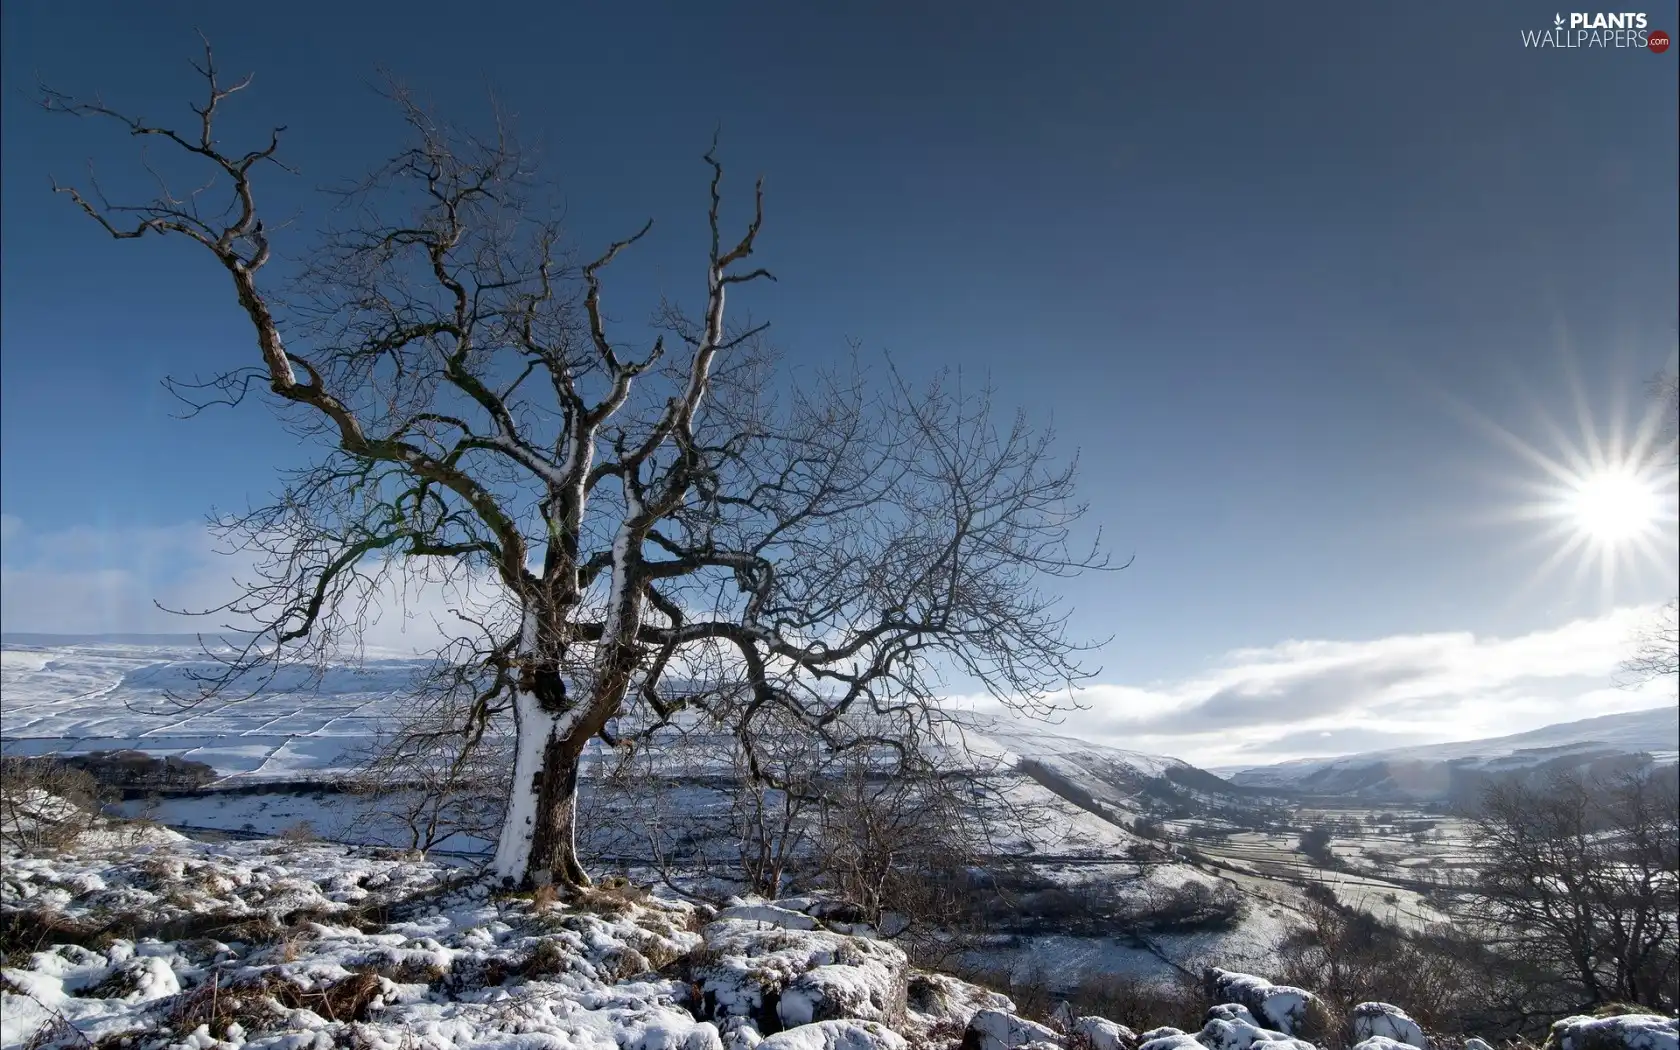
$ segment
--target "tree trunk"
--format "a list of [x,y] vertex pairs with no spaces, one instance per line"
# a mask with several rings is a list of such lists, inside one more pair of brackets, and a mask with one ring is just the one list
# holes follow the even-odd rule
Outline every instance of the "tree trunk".
[[516,747],[514,770],[496,852],[492,864],[492,872],[504,885],[523,886],[532,883],[530,865],[533,843],[541,814],[540,804],[547,771],[546,761],[550,746],[559,736],[559,716],[545,710],[536,694],[522,690],[515,695]]
[[532,836],[529,870],[531,882],[539,885],[548,882],[570,888],[584,887],[592,883],[578,859],[576,847],[576,804],[581,754],[588,737],[580,739],[575,733],[571,739],[551,739],[546,748],[536,810],[538,817]]

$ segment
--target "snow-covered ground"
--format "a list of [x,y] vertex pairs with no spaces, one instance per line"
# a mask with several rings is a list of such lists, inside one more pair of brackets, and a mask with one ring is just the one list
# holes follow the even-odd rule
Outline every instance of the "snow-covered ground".
[[[1158,1027],[1141,1033],[1063,1008],[1029,1020],[999,991],[914,967],[901,949],[841,917],[822,898],[738,899],[717,908],[614,883],[565,900],[542,894],[501,893],[447,865],[387,851],[273,841],[207,844],[153,828],[112,826],[45,855],[4,848],[0,893],[5,955],[0,965],[0,1048],[124,1046],[136,1050],[1020,1050],[1426,1050],[1425,1032],[1400,1006],[1367,1002],[1351,1011],[1348,1037],[1331,1027],[1315,994],[1233,969],[1229,943],[1209,942],[1196,959],[1212,1005],[1199,1032]],[[1676,1050],[1680,1028],[1672,1017],[1570,1017],[1553,1026],[1557,1050]],[[1139,949],[1118,943],[1046,936],[1023,947],[1018,963],[1038,968],[1076,963],[1108,972],[1142,968]]]

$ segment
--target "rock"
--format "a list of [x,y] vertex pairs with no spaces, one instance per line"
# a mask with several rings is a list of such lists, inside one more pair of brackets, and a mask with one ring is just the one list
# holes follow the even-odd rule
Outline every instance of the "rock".
[[1203,1046],[1195,1037],[1179,1032],[1175,1032],[1145,1040],[1139,1044],[1138,1050],[1203,1050]]
[[788,929],[799,930],[814,930],[818,925],[815,919],[801,912],[772,905],[749,905],[728,906],[719,912],[717,918],[721,920],[731,919],[764,923]]
[[680,1050],[724,1050],[722,1041],[717,1028],[709,1022],[700,1022],[687,1034]]
[[1371,1036],[1355,1044],[1352,1050],[1404,1050],[1411,1045],[1386,1036]]
[[774,1034],[759,1044],[758,1050],[910,1050],[909,1045],[901,1036],[882,1025],[873,1022],[830,1020],[802,1026]]
[[1293,1038],[1279,1031],[1263,1028],[1248,1020],[1211,1017],[1194,1039],[1209,1050],[1247,1050],[1251,1047],[1262,1046],[1269,1050],[1312,1050],[1311,1044]]
[[1428,1042],[1421,1027],[1400,1008],[1387,1003],[1377,1002],[1366,1002],[1355,1005],[1350,1014],[1350,1021],[1354,1042],[1362,1042],[1373,1037],[1381,1037],[1422,1050],[1428,1050]]
[[1242,1022],[1254,1025],[1258,1027],[1263,1027],[1248,1008],[1240,1004],[1225,1003],[1213,1006],[1209,1009],[1204,1017],[1204,1023],[1217,1019],[1235,1022]]
[[763,1037],[750,1018],[737,1016],[727,1018],[718,1025],[723,1050],[754,1050],[763,1043]]
[[1099,1017],[1084,1016],[1075,1018],[1068,1027],[1067,1040],[1070,1050],[1131,1050],[1138,1044],[1138,1035],[1126,1027]]
[[1649,1014],[1625,1014],[1609,1017],[1572,1016],[1554,1023],[1542,1050],[1677,1050],[1680,1046],[1680,1020]]
[[1463,1050],[1494,1050],[1490,1043],[1476,1037],[1469,1037],[1464,1041]]
[[1161,1026],[1139,1034],[1140,1043],[1170,1036],[1186,1035],[1182,1030],[1171,1026]]
[[883,942],[846,936],[827,931],[792,929],[741,918],[720,918],[702,930],[703,946],[688,974],[701,992],[700,1016],[721,1022],[733,1017],[747,1017],[760,1032],[830,1020],[853,1020],[895,1025],[904,1019],[909,967],[901,949]]
[[1319,1034],[1327,1027],[1328,1013],[1315,995],[1300,988],[1276,985],[1263,978],[1210,966],[1204,973],[1204,984],[1209,995],[1218,1002],[1245,1006],[1260,1023],[1287,1036],[1308,1036]]
[[917,971],[909,977],[907,989],[907,1010],[911,1019],[921,1028],[940,1026],[962,1028],[980,1010],[988,1009],[1015,1012],[1015,1004],[1007,996],[947,975]]
[[1036,1042],[1046,1042],[1056,1045],[1057,1033],[1045,1026],[999,1009],[983,1009],[976,1012],[969,1022],[960,1046],[960,1050],[1018,1050]]
[[820,1021],[854,1019],[888,1023],[901,1019],[905,1004],[905,983],[902,975],[881,967],[834,964],[819,966],[795,978],[783,988],[777,1008],[780,1019],[786,1028]]

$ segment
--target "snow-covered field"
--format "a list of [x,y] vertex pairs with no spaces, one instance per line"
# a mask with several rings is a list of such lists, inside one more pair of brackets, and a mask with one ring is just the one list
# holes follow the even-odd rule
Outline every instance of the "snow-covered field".
[[190,690],[189,671],[209,669],[202,653],[191,640],[173,646],[88,642],[50,646],[7,643],[0,653],[0,696],[5,700],[0,732],[7,753],[74,753],[131,748],[162,756],[175,755],[209,764],[230,781],[285,780],[328,775],[354,762],[353,748],[372,738],[382,718],[399,703],[419,664],[402,660],[369,660],[358,668],[331,668],[318,684],[300,671],[285,674],[258,696],[236,703],[214,702],[183,709],[168,698],[167,690]]

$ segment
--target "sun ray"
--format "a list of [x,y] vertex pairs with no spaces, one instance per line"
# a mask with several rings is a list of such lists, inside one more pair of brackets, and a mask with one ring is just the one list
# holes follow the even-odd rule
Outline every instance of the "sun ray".
[[[1650,398],[1636,411],[1623,384],[1612,392],[1606,418],[1596,419],[1574,355],[1565,344],[1558,349],[1568,399],[1563,418],[1573,418],[1574,431],[1528,396],[1542,444],[1529,440],[1442,391],[1442,396],[1457,412],[1537,471],[1537,477],[1510,479],[1524,495],[1503,509],[1506,520],[1538,527],[1515,546],[1550,548],[1511,598],[1515,603],[1540,589],[1570,562],[1569,585],[1577,594],[1592,595],[1605,606],[1615,604],[1624,581],[1638,584],[1642,594],[1652,578],[1675,574],[1677,487],[1673,438],[1666,433],[1664,404]],[[1527,378],[1518,377],[1515,386],[1526,395],[1531,391]]]

